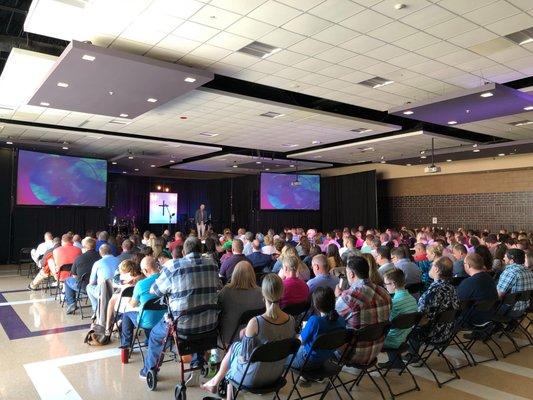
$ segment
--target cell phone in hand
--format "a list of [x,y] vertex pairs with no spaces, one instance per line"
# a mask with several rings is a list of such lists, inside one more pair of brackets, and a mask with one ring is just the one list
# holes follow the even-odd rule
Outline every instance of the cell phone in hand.
[[344,287],[344,280],[345,279],[341,278],[339,280],[339,288],[343,289]]

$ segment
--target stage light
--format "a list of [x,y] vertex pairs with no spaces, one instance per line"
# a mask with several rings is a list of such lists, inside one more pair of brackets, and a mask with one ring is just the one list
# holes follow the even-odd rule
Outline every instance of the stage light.
[[157,190],[161,190],[162,188],[159,184],[156,188]]
[[169,192],[169,188],[165,188],[165,192]]

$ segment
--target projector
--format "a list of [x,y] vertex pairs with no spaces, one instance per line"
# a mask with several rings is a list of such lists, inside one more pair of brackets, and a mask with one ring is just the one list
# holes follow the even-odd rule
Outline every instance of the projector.
[[441,168],[439,166],[431,165],[427,167],[424,170],[425,173],[437,173],[441,172]]
[[301,182],[297,180],[293,181],[289,184],[293,187],[297,187],[301,186]]

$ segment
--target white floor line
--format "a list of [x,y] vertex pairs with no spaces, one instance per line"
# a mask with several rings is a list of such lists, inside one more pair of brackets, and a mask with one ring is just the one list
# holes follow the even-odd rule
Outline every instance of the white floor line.
[[[528,378],[533,378],[533,369],[512,364],[503,361],[497,360],[499,361],[491,361],[483,363],[482,365],[488,367]],[[449,356],[460,360],[463,365],[465,360],[464,356],[461,351],[456,348],[448,348],[444,353]],[[490,358],[474,353],[473,354],[477,361],[484,361]]]
[[83,400],[61,371],[59,367],[80,363],[102,359],[120,355],[120,349],[115,348],[111,349],[70,356],[32,363],[24,365],[25,370],[32,381],[41,399],[42,400],[55,400],[59,399],[70,400]]
[[52,296],[48,298],[34,299],[26,300],[16,301],[1,303],[0,302],[0,306],[9,306],[25,304],[29,304],[43,302],[47,302],[55,300]]

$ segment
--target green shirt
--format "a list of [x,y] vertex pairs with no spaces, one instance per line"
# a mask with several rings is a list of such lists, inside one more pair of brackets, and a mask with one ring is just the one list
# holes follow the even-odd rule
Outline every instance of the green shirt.
[[[392,298],[392,308],[390,316],[390,320],[392,320],[397,316],[401,314],[406,314],[416,312],[418,311],[418,307],[416,299],[405,289],[400,289],[395,292]],[[392,328],[389,332],[386,338],[384,346],[392,348],[398,348],[405,340],[411,329],[396,329]]]

